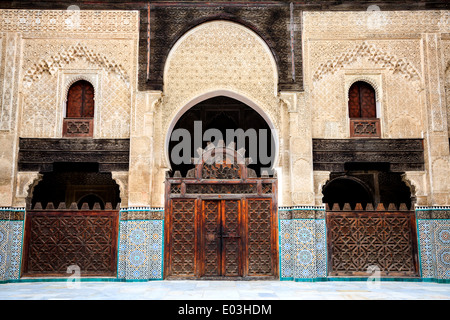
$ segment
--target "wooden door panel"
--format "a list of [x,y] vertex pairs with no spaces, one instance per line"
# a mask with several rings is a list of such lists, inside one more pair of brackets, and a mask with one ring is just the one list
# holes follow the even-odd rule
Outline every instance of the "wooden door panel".
[[[266,279],[277,277],[278,271],[277,231],[276,227],[277,215],[276,196],[277,188],[275,178],[257,178],[255,174],[238,160],[242,156],[235,150],[208,147],[200,158],[206,160],[189,171],[185,178],[175,175],[166,179],[165,249],[165,278],[184,279],[262,278]],[[229,163],[218,160],[235,160]],[[211,157],[214,161],[210,162]]]
[[85,81],[79,81],[73,84],[69,90],[67,98],[67,107],[66,118],[94,118],[94,88],[89,82]]
[[27,213],[24,251],[23,276],[68,276],[67,271],[68,267],[75,265],[80,268],[81,276],[112,276],[116,274],[117,259],[118,211],[35,211]]
[[195,199],[174,199],[169,202],[170,207],[168,221],[169,226],[166,245],[168,249],[167,255],[166,276],[178,278],[205,278],[262,277],[270,277],[276,274],[277,255],[275,222],[276,218],[274,211],[272,199],[268,198],[261,199],[221,200],[199,200],[197,207]]
[[350,88],[349,93],[349,117],[352,118],[360,118],[361,116],[360,99],[360,95],[359,86],[355,85],[354,85]]
[[368,84],[360,81],[353,84],[349,90],[349,98],[348,102],[349,108],[349,116],[351,119],[356,118],[362,118],[369,119],[376,118],[376,94],[374,89]]
[[171,267],[169,273],[170,275],[179,276],[195,276],[196,268],[196,224],[195,199],[172,199],[171,216],[171,228],[170,232],[171,236],[169,247],[171,259],[169,266]]
[[367,276],[369,268],[378,267],[382,276],[418,276],[418,265],[416,255],[414,212],[408,212],[391,213],[381,212],[362,213],[357,212],[327,212],[329,271],[330,276]]
[[220,263],[221,265],[220,230],[221,222],[219,208],[219,201],[213,200],[202,202],[202,213],[204,224],[203,230],[204,246],[204,256],[204,276],[211,277],[221,276]]
[[222,274],[227,277],[238,276],[242,276],[242,265],[241,234],[241,210],[240,201],[232,200],[225,201],[222,201],[223,211],[222,223],[223,223],[222,231],[223,251],[222,255],[223,259]]
[[273,262],[273,240],[272,236],[273,226],[272,203],[271,199],[248,199],[248,241],[248,274],[251,276],[265,276],[272,275],[274,270]]
[[370,85],[360,86],[360,93],[361,113],[361,117],[364,118],[376,118],[376,102],[375,91]]

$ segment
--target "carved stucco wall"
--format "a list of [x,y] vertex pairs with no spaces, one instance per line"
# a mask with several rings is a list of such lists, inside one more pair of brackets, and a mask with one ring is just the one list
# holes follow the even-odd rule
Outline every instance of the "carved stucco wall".
[[68,87],[77,80],[83,79],[92,83],[95,89],[94,138],[128,138],[130,133],[130,120],[136,86],[138,32],[139,12],[52,11],[2,11],[2,20],[12,21],[2,27],[17,31],[22,41],[22,56],[20,85],[21,97],[21,110],[20,137],[56,138],[62,136],[62,120],[65,114],[65,106]]
[[443,45],[442,44],[444,54],[445,74],[445,99],[446,103],[447,119],[447,123],[449,135],[450,138],[450,32],[442,37],[442,41]]
[[[282,205],[314,204],[320,197],[312,169],[311,138],[349,138],[347,102],[348,89],[353,82],[364,79],[376,88],[383,138],[425,138],[427,169],[419,175],[421,184],[416,186],[423,205],[449,203],[449,185],[441,177],[446,177],[450,171],[448,149],[450,42],[449,12],[445,11],[389,12],[303,12],[304,70],[305,92],[278,92],[276,65],[268,47],[254,32],[239,24],[223,21],[204,23],[185,34],[174,46],[166,62],[164,91],[137,92],[138,12],[51,11],[1,10],[0,15],[0,181],[0,205],[10,205],[14,187],[17,137],[61,137],[67,88],[79,78],[92,82],[96,90],[96,113],[94,138],[131,138],[129,190],[130,205],[163,206],[164,172],[168,167],[165,157],[165,141],[171,125],[182,109],[197,99],[223,91],[252,102],[272,123],[279,132],[279,146],[278,165],[282,172],[279,189],[283,196]],[[413,173],[407,173],[414,185]],[[300,174],[303,182],[298,184]]]
[[277,97],[277,68],[273,57],[269,49],[262,39],[249,29],[238,24],[225,21],[215,21],[202,24],[185,34],[172,49],[167,60],[164,75],[164,97],[163,101],[164,111],[163,117],[164,129],[168,128],[170,122],[181,109],[196,98],[208,93],[227,90],[251,100],[267,113],[274,123],[279,124],[279,101]]
[[57,138],[62,136],[62,122],[65,111],[65,104],[68,87],[76,81],[82,79],[90,81],[94,85],[96,105],[94,138],[128,138],[130,134],[131,112],[134,106],[137,83],[137,61],[139,22],[139,13],[135,11],[120,12],[116,11],[34,10],[0,10],[0,206],[23,205],[23,191],[27,187],[21,182],[34,183],[17,174],[18,137],[37,138]]
[[445,70],[449,60],[448,36],[450,29],[449,11],[386,12],[377,11],[373,12],[304,12],[303,26],[305,85],[307,89],[313,119],[312,130],[313,138],[350,138],[348,110],[348,89],[353,82],[360,80],[368,82],[376,89],[378,110],[383,138],[424,138],[426,170],[420,173],[406,173],[406,179],[414,183],[416,174],[426,177],[425,182],[414,186],[421,203],[425,204],[444,205],[449,203],[449,185],[445,178],[449,172],[449,147],[447,122],[448,102],[445,106]]
[[[277,88],[278,79],[276,63],[268,46],[258,35],[246,27],[236,23],[218,20],[201,24],[186,33],[173,47],[167,59],[164,74],[164,88],[161,100],[154,107],[155,113],[151,115],[155,125],[155,145],[154,154],[162,156],[153,161],[153,189],[152,206],[160,205],[163,198],[163,189],[158,187],[162,184],[164,177],[161,172],[169,169],[166,146],[167,138],[177,119],[189,108],[207,98],[219,95],[227,95],[242,101],[257,109],[279,133],[281,137],[285,133],[280,129],[285,105],[278,95]],[[277,141],[279,146],[278,165],[283,166],[281,144]]]
[[[424,33],[444,34],[449,32],[449,13],[444,11],[392,12],[305,12],[303,37],[306,49],[305,65],[306,81],[310,90],[313,118],[318,120],[313,123],[313,138],[349,138],[348,108],[347,104],[349,81],[361,80],[369,82],[375,87],[381,107],[379,116],[382,122],[382,135],[386,138],[418,138],[427,130],[426,97],[426,75],[422,72],[432,72],[424,62]],[[442,53],[448,51],[443,47]]]

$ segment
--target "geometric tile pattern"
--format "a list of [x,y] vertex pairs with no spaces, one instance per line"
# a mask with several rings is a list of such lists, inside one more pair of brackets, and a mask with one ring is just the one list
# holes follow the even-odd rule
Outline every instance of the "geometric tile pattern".
[[[441,279],[450,279],[450,219],[417,219],[420,256],[420,265],[422,278]],[[435,217],[440,215],[436,214],[431,215]]]
[[294,256],[294,278],[316,278],[315,239],[315,220],[295,220],[293,228],[292,227],[293,234]]
[[128,221],[120,221],[119,249],[118,252],[118,278],[126,280],[138,280],[163,279],[163,238],[164,220],[130,220]]
[[23,221],[0,220],[0,281],[15,280],[20,278],[21,257],[23,236]]
[[324,219],[319,220],[315,220],[315,243],[316,265],[317,278],[323,278],[327,277],[327,238],[326,223]]
[[[327,256],[326,233],[326,225],[324,219],[293,219],[289,220],[280,220],[279,226],[280,244],[280,274],[281,280],[313,279],[320,278],[325,278],[327,275]],[[286,212],[286,207],[282,209]]]
[[436,247],[436,259],[437,279],[450,279],[450,220],[434,220],[434,235]]
[[9,262],[8,264],[9,256],[9,221],[0,221],[0,281],[3,280],[8,280],[9,278],[8,274],[9,272]]
[[293,234],[292,229],[294,224],[294,220],[279,220],[279,231],[280,243],[279,247],[280,263],[280,276],[281,280],[293,280],[294,276],[294,254],[295,256],[294,249],[295,247],[291,239]]
[[420,255],[420,260],[421,274],[422,278],[436,278],[435,272],[436,266],[435,261],[434,247],[435,245],[433,228],[434,229],[434,220],[417,220],[418,230],[419,245]]
[[24,224],[23,221],[9,221],[10,227],[9,241],[10,245],[9,260],[9,274],[8,276],[10,280],[15,280],[20,278],[21,260],[22,248]]

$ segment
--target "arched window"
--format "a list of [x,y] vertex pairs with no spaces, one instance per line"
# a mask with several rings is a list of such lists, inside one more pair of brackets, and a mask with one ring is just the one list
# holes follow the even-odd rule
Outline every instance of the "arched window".
[[94,104],[94,87],[87,81],[81,80],[74,83],[69,89],[67,99],[66,114],[66,118],[64,121],[64,137],[88,137],[92,136],[93,132]]
[[358,81],[351,86],[349,92],[349,112],[350,118],[364,118],[368,119],[372,118],[376,118],[376,98],[375,91],[372,86],[367,83],[362,81]]
[[380,128],[380,122],[377,118],[376,95],[374,88],[369,84],[362,81],[357,81],[349,88],[349,98],[348,103],[350,123],[351,133],[351,137],[381,137]]
[[70,88],[68,92],[67,103],[67,118],[94,118],[94,89],[92,85],[87,81],[82,80],[73,84]]

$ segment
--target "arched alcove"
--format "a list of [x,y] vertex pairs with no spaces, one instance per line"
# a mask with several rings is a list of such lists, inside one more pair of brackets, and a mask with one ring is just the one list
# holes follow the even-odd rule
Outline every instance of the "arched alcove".
[[364,207],[369,203],[373,203],[374,201],[373,191],[362,181],[356,178],[352,177],[341,177],[332,180],[325,185],[323,189],[323,202],[327,204],[331,207],[337,203],[342,208],[345,203],[349,203],[353,209],[357,203],[361,203]]
[[[180,171],[182,176],[186,176],[188,170],[195,166],[190,160],[199,156],[197,150],[199,147],[204,149],[209,142],[205,133],[212,130],[217,130],[226,143],[234,142],[238,149],[245,148],[245,157],[253,159],[248,167],[254,170],[259,177],[263,171],[272,172],[276,161],[276,137],[272,129],[263,117],[255,110],[241,101],[225,96],[217,96],[205,100],[197,104],[189,109],[181,115],[174,125],[170,133],[170,139],[168,142],[168,152],[170,164],[172,172]],[[184,129],[188,134],[190,147],[188,159],[189,163],[180,163],[175,160],[173,156],[180,156],[177,145],[183,142],[179,136],[175,137],[173,133]],[[216,144],[219,141],[210,141]]]
[[[33,191],[31,203],[33,209],[37,203],[41,204],[42,208],[46,208],[50,202],[55,208],[64,203],[65,208],[69,208],[74,201],[80,209],[84,202],[89,203],[89,208],[92,209],[96,201],[100,203],[101,209],[104,209],[106,203],[110,203],[114,209],[120,201],[120,192],[119,187],[112,177],[111,173],[103,173],[98,171],[98,164],[94,163],[55,163],[53,172],[43,173],[42,179]],[[95,199],[91,196],[95,194]]]
[[[390,204],[394,204],[398,208],[401,204],[405,204],[407,208],[411,208],[415,200],[414,190],[404,182],[403,174],[381,170],[369,170],[367,171],[348,171],[346,174],[332,173],[330,177],[330,181],[325,184],[322,190],[323,196],[323,203],[327,204],[331,208],[337,202],[342,210],[345,203],[349,203],[353,210],[358,202],[364,207],[369,203],[375,206],[382,203],[386,209]],[[359,166],[370,166],[374,168],[376,164],[369,164],[365,165],[359,164],[353,164],[351,168],[355,169]]]

